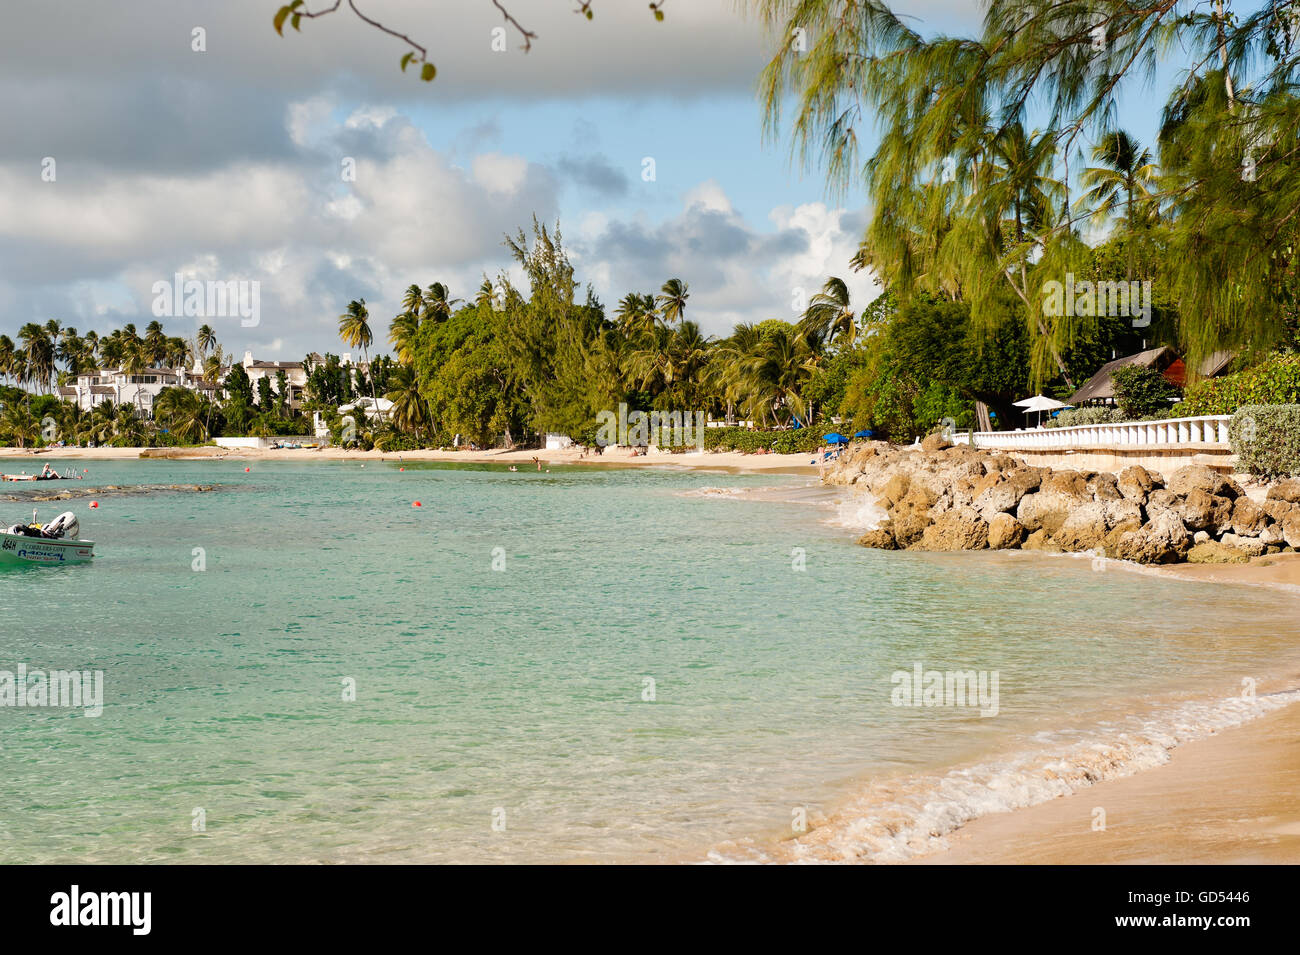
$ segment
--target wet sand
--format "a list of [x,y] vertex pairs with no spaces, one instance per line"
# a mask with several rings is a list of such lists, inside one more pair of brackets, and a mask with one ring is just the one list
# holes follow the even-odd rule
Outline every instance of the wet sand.
[[[1288,864],[1300,863],[1300,703],[1275,712],[1243,725],[1175,749],[1168,763],[1126,778],[1103,782],[1084,791],[1021,810],[978,818],[949,836],[950,849],[915,860],[912,864]],[[1105,831],[1093,831],[1094,813],[1099,808],[1105,811]]]

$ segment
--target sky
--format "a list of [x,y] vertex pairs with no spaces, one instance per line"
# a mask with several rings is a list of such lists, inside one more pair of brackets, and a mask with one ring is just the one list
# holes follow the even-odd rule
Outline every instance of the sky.
[[[664,22],[654,22],[643,0],[596,0],[593,21],[576,17],[572,0],[502,0],[537,37],[526,54],[512,30],[493,50],[493,29],[504,25],[491,0],[356,0],[366,14],[426,45],[439,75],[429,84],[397,69],[405,45],[364,25],[346,8],[277,37],[270,24],[280,0],[51,0],[7,10],[0,55],[0,334],[50,319],[102,334],[131,321],[140,329],[154,318],[154,283],[173,279],[259,282],[260,312],[256,326],[239,317],[162,317],[167,333],[189,337],[205,319],[230,354],[296,360],[309,351],[341,351],[336,322],[350,299],[365,298],[378,344],[406,286],[443,281],[462,299],[511,263],[502,238],[539,220],[559,224],[578,273],[610,310],[629,291],[654,292],[671,276],[690,284],[687,315],[711,335],[725,335],[736,322],[796,317],[797,307],[833,274],[846,278],[859,305],[877,294],[871,278],[848,268],[869,214],[860,191],[829,200],[820,171],[793,167],[785,140],[765,140],[754,84],[775,43],[731,0],[669,0]],[[976,0],[914,0],[907,10],[933,29],[968,32],[979,22]]]

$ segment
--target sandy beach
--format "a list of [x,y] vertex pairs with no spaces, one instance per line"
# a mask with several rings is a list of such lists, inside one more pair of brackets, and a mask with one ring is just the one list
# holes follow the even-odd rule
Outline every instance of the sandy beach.
[[535,468],[534,458],[540,460],[543,469],[550,466],[643,467],[664,467],[715,470],[736,473],[818,474],[815,454],[746,454],[733,452],[651,453],[633,457],[627,449],[611,449],[600,455],[586,455],[578,448],[542,451],[537,449],[509,451],[498,450],[462,451],[423,450],[398,452],[354,451],[334,447],[311,449],[229,449],[210,447],[184,448],[51,448],[38,450],[0,447],[0,458],[31,458],[36,467],[24,470],[38,472],[43,463],[57,459],[117,460],[134,459],[142,456],[192,460],[223,459],[302,462],[316,460],[391,461],[485,463]]
[[[1107,780],[1078,793],[1010,813],[986,816],[972,821],[949,837],[950,849],[917,859],[910,864],[1300,864],[1300,705],[1292,705],[1245,724],[1174,749],[1168,763],[1123,779]],[[1202,582],[1260,586],[1300,592],[1300,554],[1284,554],[1231,565],[1181,565],[1156,570],[1160,575]],[[1299,671],[1271,690],[1300,688]],[[1105,809],[1106,829],[1093,830],[1094,809]]]
[[[1082,792],[1014,812],[978,818],[950,836],[950,849],[915,860],[915,864],[1292,864],[1300,862],[1300,706],[1293,705],[1246,724],[1174,750],[1169,763],[1125,778],[1103,782]],[[1092,830],[1095,809],[1105,810],[1105,831]]]

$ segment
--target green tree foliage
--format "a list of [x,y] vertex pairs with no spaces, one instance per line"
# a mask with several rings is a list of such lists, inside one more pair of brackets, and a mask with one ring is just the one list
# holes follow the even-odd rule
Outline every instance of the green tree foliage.
[[[807,165],[822,164],[834,189],[861,181],[870,193],[872,217],[856,264],[869,267],[903,299],[926,292],[967,302],[976,325],[992,329],[1003,319],[999,291],[1013,293],[1028,335],[1035,382],[1060,376],[1067,387],[1075,385],[1065,352],[1096,331],[1093,317],[1045,314],[1039,293],[1046,282],[1086,270],[1088,251],[1080,225],[1101,220],[1127,239],[1124,276],[1150,242],[1165,250],[1170,299],[1177,302],[1176,341],[1192,366],[1222,348],[1258,353],[1295,338],[1295,275],[1300,244],[1295,211],[1300,205],[1297,134],[1300,129],[1300,49],[1295,30],[1300,4],[1277,0],[1234,11],[1229,0],[1193,3],[1060,3],[1043,0],[989,0],[980,32],[972,36],[937,35],[881,0],[755,0],[759,15],[782,38],[800,31],[808,46],[781,43],[760,80],[771,133],[789,116],[794,154]],[[1164,95],[1157,170],[1148,150],[1112,126],[1122,96],[1146,95],[1155,75],[1176,77]],[[880,130],[869,158],[858,154],[864,128],[874,121]],[[1091,153],[1092,167],[1080,170],[1079,153]]]
[[1157,370],[1151,367],[1131,365],[1116,370],[1111,375],[1116,405],[1125,420],[1139,420],[1166,415],[1172,404],[1182,393]]

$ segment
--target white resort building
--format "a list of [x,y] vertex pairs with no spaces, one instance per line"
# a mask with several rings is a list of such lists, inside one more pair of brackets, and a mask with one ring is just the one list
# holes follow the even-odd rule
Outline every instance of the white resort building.
[[[254,396],[258,393],[258,379],[268,378],[273,393],[279,396],[279,372],[284,371],[289,391],[288,406],[295,411],[300,409],[302,403],[307,382],[307,372],[303,362],[278,362],[255,360],[251,351],[246,351],[242,363],[253,387]],[[310,357],[313,361],[324,359],[314,354]]]
[[213,388],[205,383],[196,362],[196,369],[148,368],[131,375],[119,369],[107,369],[89,372],[78,376],[75,385],[58,387],[58,396],[72,402],[85,412],[107,400],[114,405],[127,404],[135,405],[144,415],[151,416],[154,401],[164,388],[179,386],[210,394]]

